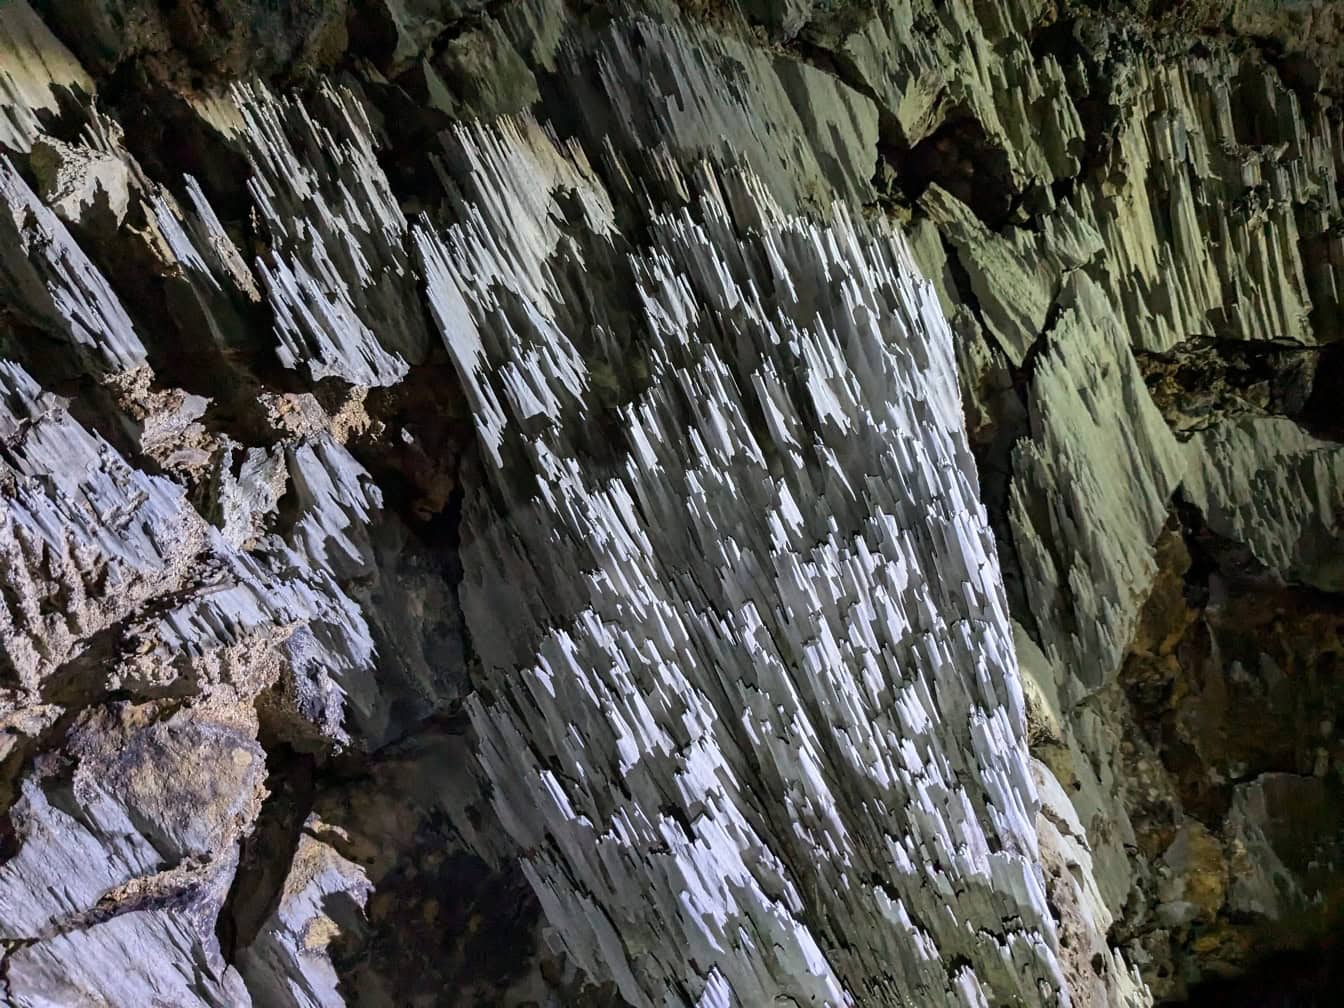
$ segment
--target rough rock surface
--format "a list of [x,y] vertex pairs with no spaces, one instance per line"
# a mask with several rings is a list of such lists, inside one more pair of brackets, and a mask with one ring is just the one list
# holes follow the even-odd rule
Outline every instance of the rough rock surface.
[[1138,1005],[1275,996],[1326,999],[1337,976],[1292,965],[1328,956],[1344,917],[1344,455],[1337,386],[1344,373],[1344,14],[1330,0],[798,0],[720,4],[697,0],[358,0],[277,5],[246,0],[14,0],[0,5],[0,1001],[18,1006],[652,1005]]

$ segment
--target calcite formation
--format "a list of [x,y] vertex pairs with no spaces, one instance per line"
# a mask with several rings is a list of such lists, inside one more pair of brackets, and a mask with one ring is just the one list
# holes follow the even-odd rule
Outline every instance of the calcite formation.
[[9,0],[0,18],[0,997],[15,1006],[674,1005],[1143,1005],[1198,997],[1215,980],[1273,983],[1263,963],[1324,948],[1344,906],[1343,742],[1344,450],[1333,409],[1344,285],[1342,22],[1330,3],[856,0],[773,3],[360,0],[331,4]]

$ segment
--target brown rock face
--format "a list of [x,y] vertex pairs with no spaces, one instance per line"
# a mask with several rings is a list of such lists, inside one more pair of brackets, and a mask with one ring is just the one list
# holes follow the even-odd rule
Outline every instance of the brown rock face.
[[[1148,898],[1157,904],[1142,941],[1162,944],[1162,957],[1195,962],[1203,975],[1216,979],[1241,975],[1286,953],[1323,948],[1340,921],[1340,879],[1328,866],[1344,853],[1344,821],[1339,815],[1342,779],[1336,718],[1344,699],[1340,691],[1341,609],[1337,596],[1267,583],[1237,572],[1236,555],[1204,529],[1172,521],[1156,546],[1161,566],[1120,679],[1128,702],[1126,715],[1142,733],[1157,773],[1153,785],[1132,813],[1139,849],[1157,868]],[[1159,977],[1157,987],[1179,995],[1186,987],[1183,977]]]

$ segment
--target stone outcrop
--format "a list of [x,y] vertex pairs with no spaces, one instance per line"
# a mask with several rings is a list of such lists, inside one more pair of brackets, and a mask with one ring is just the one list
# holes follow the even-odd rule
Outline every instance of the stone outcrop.
[[1340,663],[1344,576],[1344,429],[1331,409],[1344,311],[1344,41],[1329,1],[857,0],[777,3],[358,0],[340,3],[9,1],[0,17],[0,1000],[13,1005],[1064,1005],[1129,1007],[1264,989],[1281,957],[1325,954],[1344,905]]

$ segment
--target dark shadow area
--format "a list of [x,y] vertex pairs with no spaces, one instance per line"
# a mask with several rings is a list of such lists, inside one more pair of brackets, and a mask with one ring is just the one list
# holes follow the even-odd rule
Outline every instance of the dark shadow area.
[[990,138],[979,121],[967,114],[954,114],[936,130],[904,153],[890,150],[881,151],[895,166],[898,184],[908,200],[914,204],[932,184],[937,184],[967,206],[991,229],[997,230],[1007,223],[1015,207],[1018,195],[1013,182],[1007,153]]
[[1182,1003],[1195,1008],[1336,1008],[1344,999],[1344,960],[1336,943],[1332,941],[1308,950],[1281,953],[1265,960],[1251,973],[1234,979],[1209,981],[1192,988],[1188,1000]]

